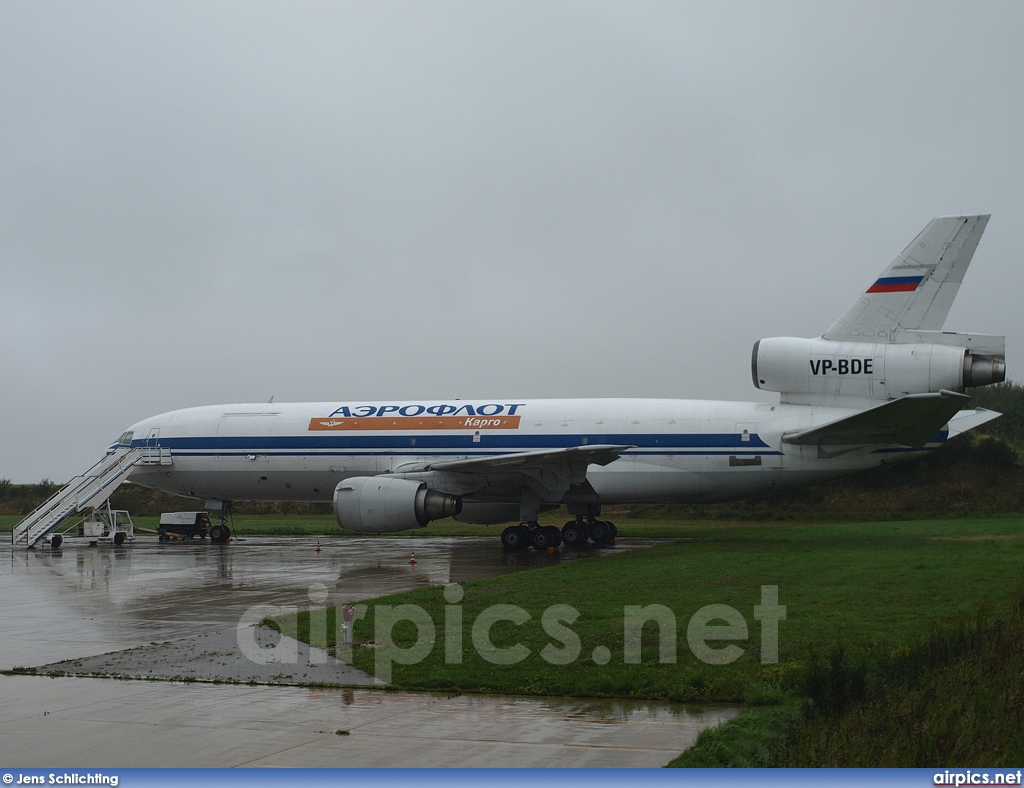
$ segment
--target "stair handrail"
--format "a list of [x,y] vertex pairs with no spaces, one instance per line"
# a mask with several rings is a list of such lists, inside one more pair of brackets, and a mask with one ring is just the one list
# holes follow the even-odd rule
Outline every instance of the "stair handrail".
[[[124,465],[134,463],[134,458],[141,457],[137,450],[127,446],[118,446],[92,466],[85,474],[74,477],[30,513],[12,529],[12,544],[17,544],[23,535],[27,546],[37,541],[40,530],[43,535],[69,516],[80,511],[82,505],[80,494],[85,485],[94,484],[98,488],[96,492],[102,492],[124,469]],[[69,506],[60,507],[61,500],[66,500]],[[84,499],[88,501],[95,496],[95,492]],[[129,458],[133,459],[132,463],[126,462]]]

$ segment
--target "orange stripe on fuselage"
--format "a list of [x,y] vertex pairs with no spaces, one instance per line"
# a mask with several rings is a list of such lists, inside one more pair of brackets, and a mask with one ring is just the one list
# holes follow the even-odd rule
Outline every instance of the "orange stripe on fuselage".
[[411,417],[320,418],[311,419],[308,430],[315,431],[415,431],[471,429],[476,430],[503,430],[518,429],[521,416],[510,416]]

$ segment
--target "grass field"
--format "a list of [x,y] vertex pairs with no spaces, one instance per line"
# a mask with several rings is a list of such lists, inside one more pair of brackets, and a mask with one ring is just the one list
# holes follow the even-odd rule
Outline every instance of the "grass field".
[[674,759],[670,766],[691,767],[737,766],[828,767],[928,767],[940,763],[954,768],[983,763],[991,767],[1018,767],[1024,758],[1024,598],[1015,611],[999,616],[938,627],[926,638],[911,646],[852,658],[835,649],[809,669],[799,693],[791,693],[777,704],[750,708],[720,727],[702,731],[695,746]]
[[781,746],[772,748],[765,765],[806,766],[927,766],[937,763],[965,766],[979,763],[999,767],[1019,767],[1024,758],[1024,605],[1017,614],[944,628],[908,651],[892,659],[871,660],[865,665],[848,664],[836,673],[848,679],[839,699],[820,697],[818,706],[808,706],[799,725],[791,730]]
[[[468,583],[461,604],[467,647],[462,665],[447,664],[440,645],[418,664],[393,666],[392,683],[407,688],[724,701],[748,700],[774,685],[785,690],[812,656],[841,644],[850,655],[903,648],[927,635],[931,628],[983,612],[992,616],[1011,609],[1023,592],[1024,521],[1016,517],[991,519],[840,524],[676,524],[662,528],[686,540],[658,547]],[[742,657],[727,665],[708,665],[694,657],[687,645],[687,624],[697,610],[709,604],[727,604],[743,614],[749,633]],[[673,664],[658,664],[656,626],[643,629],[643,657],[641,665],[624,665],[624,606],[666,605],[677,619],[678,660]],[[492,633],[496,647],[523,644],[531,654],[515,665],[492,665],[468,646],[470,626],[484,609],[497,604],[516,604],[532,616],[525,624],[498,623]],[[549,665],[539,655],[546,644],[561,645],[542,628],[541,615],[555,603],[572,605],[580,615],[570,628],[580,637],[580,657],[565,665]],[[760,663],[760,626],[754,619],[754,606],[761,602],[761,585],[779,586],[779,602],[787,607],[787,619],[780,624],[780,663]],[[356,623],[354,663],[373,672],[382,646],[372,606],[366,618]],[[425,609],[438,627],[443,627],[446,603],[440,589],[433,588],[382,598],[377,604],[415,604]],[[416,628],[403,621],[392,630],[395,645],[406,648],[416,641]],[[598,646],[611,651],[607,664],[597,665],[590,656]],[[307,620],[299,617],[300,635]]]
[[[660,529],[677,540],[652,548],[467,583],[460,605],[463,637],[462,664],[445,659],[445,601],[440,588],[423,589],[376,600],[355,627],[354,664],[379,675],[385,666],[395,687],[413,689],[746,702],[749,710],[731,723],[702,735],[700,746],[679,758],[679,765],[882,765],[872,754],[881,736],[886,744],[885,765],[912,765],[943,760],[946,753],[957,753],[963,766],[1018,756],[1024,713],[1024,628],[1019,621],[1024,588],[1024,517],[831,524],[637,523],[638,532]],[[688,647],[687,624],[698,608],[715,604],[731,605],[745,619],[748,639],[711,642],[710,646],[740,645],[743,655],[729,664],[713,665],[695,658]],[[668,665],[658,662],[658,627],[649,623],[643,630],[641,664],[625,664],[624,617],[625,605],[665,604],[676,616],[677,659]],[[491,630],[491,640],[499,649],[523,645],[528,656],[514,664],[491,664],[471,646],[473,624],[487,607],[515,603],[531,616],[525,623],[499,622]],[[779,602],[788,608],[780,629],[779,663],[761,664],[760,623],[753,617],[764,584],[778,586]],[[410,621],[384,626],[398,605],[417,605],[436,625],[437,644],[413,664],[394,664],[386,633],[396,649],[412,649],[420,634]],[[569,627],[580,639],[579,655],[566,664],[551,664],[541,657],[544,647],[560,649],[569,641],[564,632],[543,629],[543,612],[554,604],[570,604],[580,615]],[[308,640],[310,613],[278,623]],[[338,611],[328,610],[323,631],[333,632]],[[609,649],[606,665],[594,662],[597,647]],[[809,686],[820,708],[806,705]]]

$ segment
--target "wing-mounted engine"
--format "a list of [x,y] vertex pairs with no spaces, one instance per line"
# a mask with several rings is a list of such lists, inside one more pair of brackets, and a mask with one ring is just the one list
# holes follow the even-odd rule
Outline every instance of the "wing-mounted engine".
[[1004,338],[981,335],[915,331],[903,333],[908,343],[839,342],[821,338],[811,339],[780,337],[759,340],[754,346],[752,356],[753,384],[760,389],[779,392],[783,403],[816,405],[861,406],[867,402],[886,401],[910,395],[949,391],[962,392],[967,388],[1002,382],[1005,378]]
[[607,465],[617,460],[621,452],[635,447],[628,445],[583,445],[560,448],[479,457],[411,462],[400,466],[388,477],[428,487],[432,492],[444,490],[448,497],[461,500],[461,511],[451,516],[462,522],[488,524],[532,520],[541,511],[552,509],[576,499],[587,490],[595,500],[596,496],[586,479],[590,465]]
[[353,477],[338,483],[334,495],[334,512],[340,526],[348,530],[365,533],[386,533],[424,527],[431,521],[460,514],[463,504],[459,497],[429,489],[425,483],[388,476],[373,477]]

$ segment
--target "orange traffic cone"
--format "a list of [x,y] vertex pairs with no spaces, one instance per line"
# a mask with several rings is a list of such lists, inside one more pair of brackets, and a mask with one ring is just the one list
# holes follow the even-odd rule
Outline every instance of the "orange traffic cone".
[[417,563],[414,552],[412,552],[410,561],[408,562],[412,565],[414,565]]
[[321,548],[319,540],[318,539],[315,550],[318,555],[321,551]]

